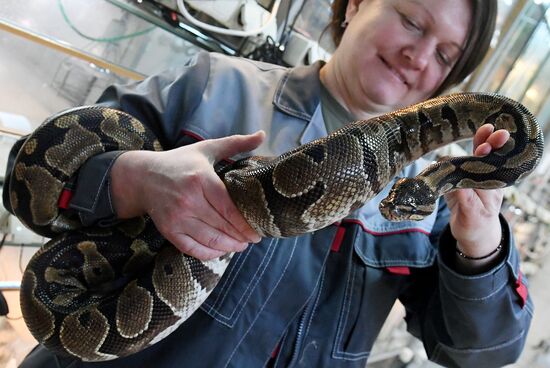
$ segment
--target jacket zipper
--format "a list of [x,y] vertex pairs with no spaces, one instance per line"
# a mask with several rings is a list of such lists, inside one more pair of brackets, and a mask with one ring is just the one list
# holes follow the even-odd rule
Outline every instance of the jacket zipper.
[[[292,357],[289,366],[290,366],[294,365],[297,359],[298,359],[299,351],[301,347],[304,333],[305,326],[305,322],[308,314],[308,310],[306,310],[302,315],[300,321],[297,332],[296,336],[296,340],[294,345]],[[309,309],[309,303],[306,308],[307,309]]]
[[314,292],[308,301],[305,307],[299,323],[293,350],[292,357],[288,366],[291,367],[296,364],[303,342],[304,338],[307,334],[306,323],[308,324],[313,317],[313,313],[322,289],[325,274],[323,270],[323,273],[316,287]]

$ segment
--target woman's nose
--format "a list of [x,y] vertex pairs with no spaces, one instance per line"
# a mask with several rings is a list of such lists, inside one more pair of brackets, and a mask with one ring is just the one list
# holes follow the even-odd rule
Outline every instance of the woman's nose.
[[407,46],[403,50],[403,55],[405,59],[408,64],[408,66],[416,70],[424,70],[428,65],[430,59],[435,52],[435,45],[428,40],[421,40],[417,42]]

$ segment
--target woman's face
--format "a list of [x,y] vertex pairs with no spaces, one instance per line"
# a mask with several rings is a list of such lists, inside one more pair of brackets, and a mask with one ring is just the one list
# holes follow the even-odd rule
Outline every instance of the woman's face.
[[467,35],[471,18],[471,6],[469,0],[349,0],[346,16],[349,23],[335,55],[340,81],[344,84],[348,101],[354,104],[353,108],[375,112],[386,112],[424,100],[432,95],[444,80],[461,54]]

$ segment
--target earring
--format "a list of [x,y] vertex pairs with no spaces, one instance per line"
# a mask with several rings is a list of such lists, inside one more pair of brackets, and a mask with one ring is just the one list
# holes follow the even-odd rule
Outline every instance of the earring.
[[346,28],[348,26],[349,22],[346,20],[344,20],[340,25],[341,28]]

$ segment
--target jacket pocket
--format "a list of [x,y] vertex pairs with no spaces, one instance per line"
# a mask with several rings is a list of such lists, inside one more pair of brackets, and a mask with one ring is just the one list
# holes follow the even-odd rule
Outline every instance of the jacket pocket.
[[337,328],[332,353],[333,358],[338,359],[353,361],[363,360],[368,358],[374,341],[374,336],[372,322],[377,320],[367,314],[369,311],[367,306],[368,302],[364,285],[366,274],[365,266],[360,263],[362,263],[355,254],[346,274],[345,289],[338,316]]
[[350,227],[346,226],[348,231],[354,231],[353,244],[347,245],[354,248],[350,253],[350,259],[346,267],[345,288],[339,310],[337,329],[332,354],[333,358],[347,360],[360,360],[368,358],[375,340],[404,285],[409,282],[411,275],[411,269],[430,266],[435,262],[436,252],[429,240],[429,234],[415,231],[401,231],[381,236],[366,231],[365,227],[357,223]]

